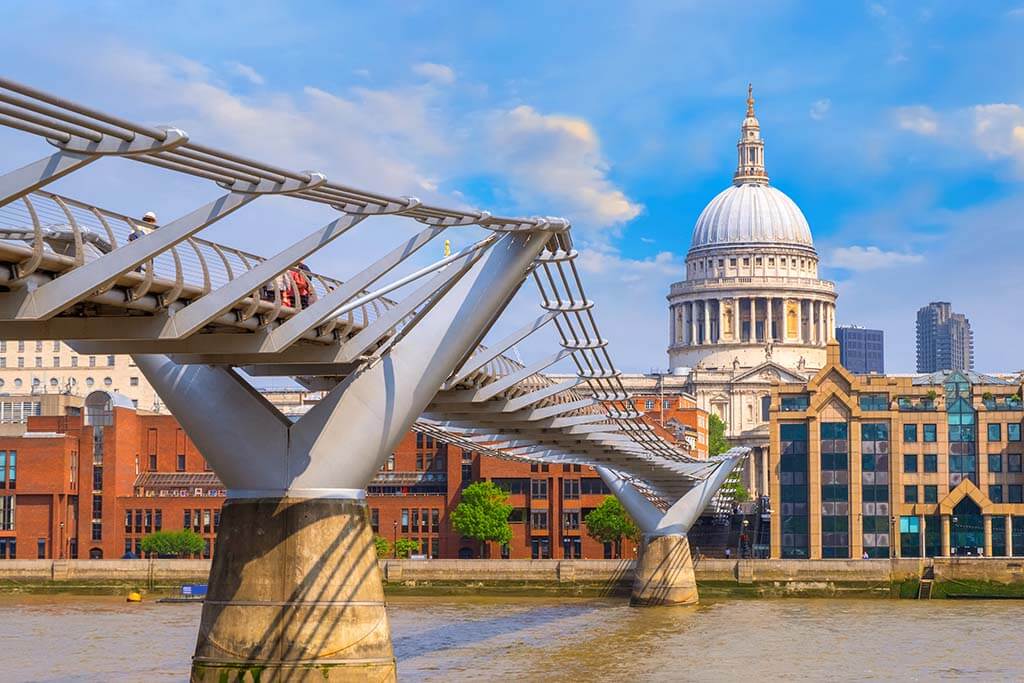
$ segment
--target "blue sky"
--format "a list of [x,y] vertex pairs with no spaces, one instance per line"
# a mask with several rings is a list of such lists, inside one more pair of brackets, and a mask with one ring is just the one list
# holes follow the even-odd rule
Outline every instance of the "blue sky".
[[[889,371],[913,371],[913,312],[930,300],[949,300],[973,321],[978,369],[1003,372],[1023,368],[1020,274],[1024,256],[1024,55],[1024,2],[711,3],[703,2],[516,3],[512,10],[495,3],[219,3],[95,3],[85,11],[76,2],[49,6],[7,2],[0,32],[0,56],[7,76],[145,121],[179,125],[199,141],[212,142],[294,166],[324,170],[333,180],[508,213],[563,215],[573,219],[591,297],[616,359],[627,370],[665,367],[667,285],[680,278],[692,226],[703,205],[730,182],[747,81],[753,81],[772,183],[794,198],[809,219],[826,276],[839,282],[838,321],[885,328]],[[133,203],[123,187],[101,174],[72,188],[94,190],[114,202]],[[303,209],[273,209],[254,228],[269,247],[280,237],[271,220],[302,215]],[[28,160],[41,153],[38,142],[2,133],[10,157]],[[175,191],[151,200],[167,212],[178,210]]]

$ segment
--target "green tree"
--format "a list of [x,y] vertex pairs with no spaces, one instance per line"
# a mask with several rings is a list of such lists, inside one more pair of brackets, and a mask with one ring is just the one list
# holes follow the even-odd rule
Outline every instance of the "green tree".
[[179,557],[201,553],[206,546],[206,541],[197,533],[189,529],[174,531],[158,531],[144,536],[141,541],[141,548],[143,552],[163,557],[168,556]]
[[391,554],[392,548],[391,543],[385,538],[379,535],[374,537],[374,544],[377,558],[382,559],[386,558]]
[[617,498],[608,495],[599,506],[587,514],[584,520],[588,535],[602,543],[614,543],[617,557],[622,557],[621,544],[623,536],[634,540],[639,539],[640,531]]
[[713,457],[725,452],[731,447],[725,436],[726,425],[723,420],[714,414],[710,414],[708,422],[708,431],[709,455]]
[[414,540],[405,538],[396,539],[394,546],[395,556],[401,559],[406,559],[416,551],[420,549],[420,543]]
[[508,520],[513,508],[508,502],[508,494],[492,482],[486,481],[473,483],[465,488],[461,495],[461,501],[452,513],[451,518],[454,528],[464,536],[475,539],[481,543],[481,555],[486,553],[486,542],[494,541],[506,546],[512,539],[512,530]]

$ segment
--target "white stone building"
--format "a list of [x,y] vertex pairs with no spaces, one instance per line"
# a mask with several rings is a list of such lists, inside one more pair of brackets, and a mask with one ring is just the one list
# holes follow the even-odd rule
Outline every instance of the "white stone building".
[[686,279],[672,285],[668,298],[670,310],[669,362],[673,373],[690,377],[690,391],[697,396],[698,405],[726,422],[729,441],[754,448],[745,477],[753,494],[767,493],[767,410],[771,383],[775,380],[803,382],[826,363],[826,344],[834,335],[836,293],[834,283],[818,279],[818,257],[808,223],[797,205],[786,195],[769,184],[764,162],[764,147],[751,93],[748,89],[747,110],[737,145],[738,163],[731,186],[712,199],[697,219],[686,261]]
[[128,397],[139,410],[147,412],[167,412],[155,391],[135,365],[129,355],[98,355],[78,354],[65,343],[58,341],[0,341],[0,396],[5,394],[20,395],[64,394],[85,396],[95,390],[113,391]]

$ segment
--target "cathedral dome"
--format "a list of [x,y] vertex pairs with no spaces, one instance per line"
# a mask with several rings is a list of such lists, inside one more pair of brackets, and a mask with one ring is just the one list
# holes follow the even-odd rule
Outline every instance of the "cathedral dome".
[[693,232],[691,249],[704,247],[755,244],[770,244],[813,248],[813,242],[809,226],[799,207],[785,194],[766,183],[746,182],[728,188],[713,198],[700,214]]

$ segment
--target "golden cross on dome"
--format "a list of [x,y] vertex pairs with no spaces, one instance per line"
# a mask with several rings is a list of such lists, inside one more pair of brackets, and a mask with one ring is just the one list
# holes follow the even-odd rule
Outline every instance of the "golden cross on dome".
[[754,109],[754,99],[752,95],[752,84],[748,83],[747,113],[747,117],[751,117],[755,116]]

